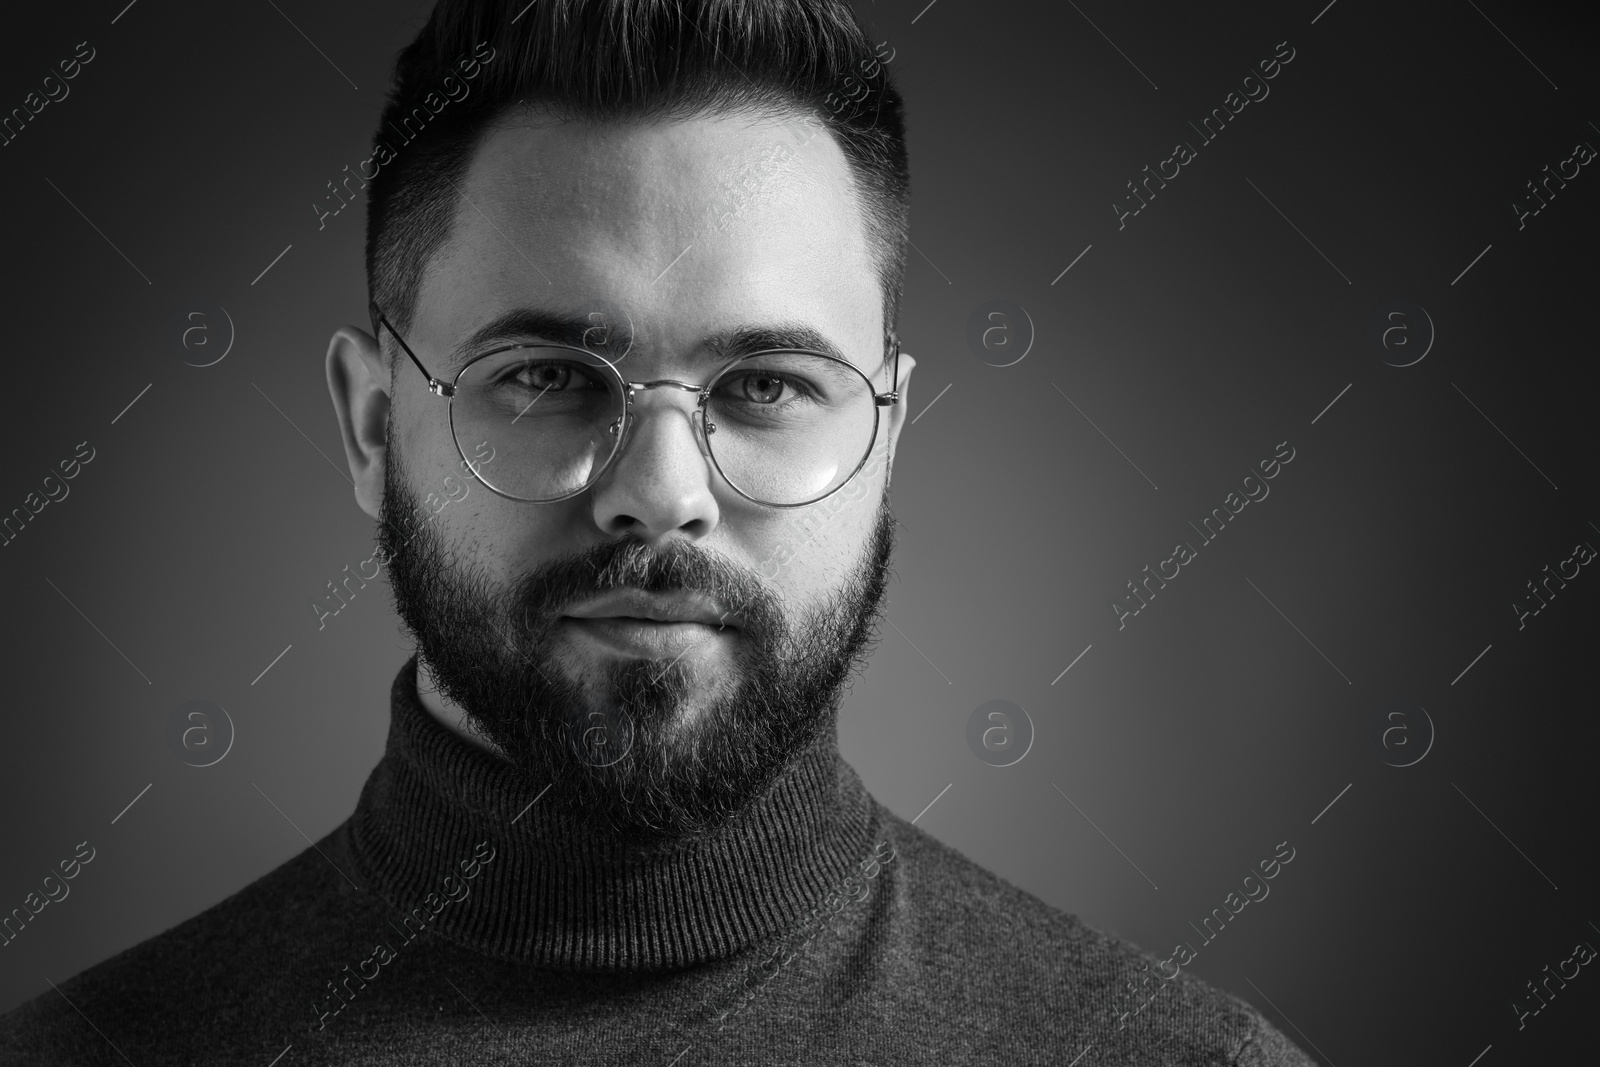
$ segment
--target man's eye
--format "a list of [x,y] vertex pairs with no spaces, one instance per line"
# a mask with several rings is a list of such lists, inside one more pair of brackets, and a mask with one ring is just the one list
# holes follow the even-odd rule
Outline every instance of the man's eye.
[[603,383],[587,368],[573,361],[563,360],[527,360],[505,366],[491,376],[489,384],[496,389],[513,389],[540,394],[578,393],[604,387]]
[[778,377],[766,374],[751,374],[742,376],[736,386],[741,398],[761,403],[775,403],[782,397],[785,381]]
[[773,406],[793,401],[805,395],[807,391],[798,381],[787,376],[765,371],[755,370],[731,377],[725,382],[726,396],[730,399],[762,406]]
[[572,364],[551,363],[524,364],[517,373],[517,379],[521,384],[540,390],[562,390],[579,386],[584,384],[584,379]]

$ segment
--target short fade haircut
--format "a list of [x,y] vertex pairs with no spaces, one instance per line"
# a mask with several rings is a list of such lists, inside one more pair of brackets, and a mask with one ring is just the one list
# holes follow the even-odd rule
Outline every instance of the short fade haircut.
[[[525,106],[542,108],[558,121],[625,122],[672,121],[744,111],[810,117],[832,133],[850,168],[882,291],[886,335],[897,321],[904,272],[909,206],[909,175],[901,98],[848,0],[534,0],[439,0],[422,32],[399,55],[374,144],[395,145],[370,182],[365,255],[370,297],[401,332],[411,327],[426,263],[449,236],[461,182],[476,145],[502,114]],[[445,103],[439,89],[447,80],[470,91]],[[477,47],[491,62],[463,65]]]

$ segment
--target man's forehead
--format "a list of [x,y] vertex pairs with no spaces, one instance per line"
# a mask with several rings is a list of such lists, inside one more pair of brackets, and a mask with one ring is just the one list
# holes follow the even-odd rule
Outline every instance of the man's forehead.
[[557,245],[610,243],[642,252],[661,242],[710,241],[741,221],[773,224],[783,208],[836,209],[841,218],[856,221],[853,181],[838,145],[814,123],[800,118],[741,113],[655,122],[557,122],[533,116],[503,120],[482,138],[460,183],[452,235],[479,244],[488,236],[486,224],[501,221]]
[[[464,175],[455,180],[452,231],[427,264],[417,309],[418,330],[434,327],[458,342],[509,301],[564,307],[604,305],[633,317],[640,336],[730,298],[791,304],[785,318],[806,317],[806,302],[834,309],[836,319],[878,318],[881,295],[855,186],[841,150],[819,125],[803,118],[741,114],[649,123],[554,122],[540,116],[505,118],[483,137]],[[662,335],[652,339],[667,344],[691,339]]]
[[737,167],[740,162],[763,152],[791,155],[807,149],[810,167],[843,165],[843,155],[818,120],[797,112],[742,110],[650,119],[560,119],[541,109],[525,108],[509,111],[494,121],[477,143],[470,168],[480,178],[515,182],[524,177],[553,178],[577,170],[604,181],[606,191],[659,185],[664,171],[690,168],[699,174]]

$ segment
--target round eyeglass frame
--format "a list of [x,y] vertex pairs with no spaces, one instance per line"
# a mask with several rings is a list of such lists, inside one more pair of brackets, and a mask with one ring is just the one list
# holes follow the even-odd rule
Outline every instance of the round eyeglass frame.
[[[853,480],[873,453],[870,446],[849,475],[833,488],[812,500],[791,504],[775,504],[749,495],[724,472],[708,440],[716,427],[706,419],[706,407],[718,382],[742,362],[778,352],[793,352],[825,358],[850,368],[865,382],[874,401],[872,440],[875,445],[880,424],[879,409],[899,403],[900,391],[877,392],[870,378],[851,362],[829,354],[805,349],[786,348],[766,349],[736,357],[715,372],[703,387],[667,378],[635,383],[624,378],[613,362],[592,351],[571,345],[540,342],[501,345],[466,361],[449,383],[432,375],[374,301],[368,301],[375,339],[385,327],[424,377],[429,392],[448,400],[451,435],[459,456],[478,481],[496,495],[521,503],[554,503],[573,498],[593,488],[627,447],[635,392],[667,386],[698,394],[696,409],[696,439],[704,455],[709,458],[720,477],[743,498],[768,508],[785,509],[808,507],[827,499]],[[455,428],[453,401],[461,378],[477,361],[519,348],[563,349],[599,359],[622,387],[625,400],[622,416],[608,430],[617,440],[608,458],[593,472],[582,487],[556,497],[534,499],[516,496],[499,489],[482,476],[466,455]],[[892,330],[887,334],[885,366],[892,365],[893,381],[898,382],[899,339]]]

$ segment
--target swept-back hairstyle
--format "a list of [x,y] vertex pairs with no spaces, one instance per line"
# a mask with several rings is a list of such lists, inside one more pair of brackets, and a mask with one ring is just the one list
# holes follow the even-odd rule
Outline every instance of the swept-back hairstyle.
[[846,0],[472,0],[438,0],[424,29],[397,57],[390,94],[375,137],[376,175],[369,175],[366,257],[369,294],[402,333],[411,324],[425,263],[448,237],[462,179],[473,150],[499,115],[525,104],[545,109],[557,120],[611,122],[671,120],[743,110],[809,116],[832,133],[851,169],[882,289],[886,332],[896,323],[904,270],[909,183],[901,99],[883,64],[893,53],[872,43]]

